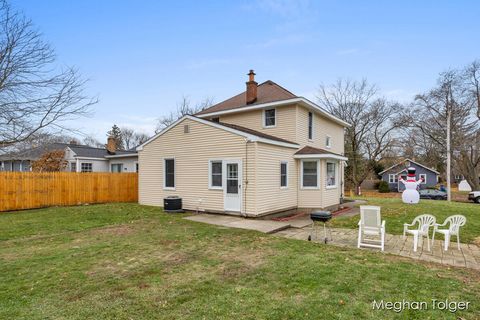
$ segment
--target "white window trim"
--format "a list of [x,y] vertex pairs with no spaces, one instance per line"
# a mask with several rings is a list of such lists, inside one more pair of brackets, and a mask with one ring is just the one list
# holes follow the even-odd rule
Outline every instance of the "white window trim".
[[[177,168],[176,161],[175,157],[166,157],[164,158],[163,159],[163,189],[166,190],[176,190],[176,188],[177,182],[176,184]],[[174,187],[167,187],[166,184],[166,160],[173,160],[174,162]]]
[[[289,183],[289,166],[288,161],[281,161],[280,164],[280,189],[288,189]],[[282,186],[281,183],[281,166],[282,164],[286,164],[286,186]]]
[[[222,190],[224,189],[223,185],[224,186],[223,180],[224,171],[223,167],[224,167],[222,159],[209,159],[208,166],[208,189],[215,190]],[[222,165],[222,186],[212,186],[212,162],[220,162]]]
[[[398,177],[397,179],[396,174],[389,174],[388,177],[388,183],[397,183],[398,181]],[[393,180],[392,178],[393,176]]]
[[[266,109],[263,109],[262,114],[262,127],[265,128],[275,128],[277,124],[278,117],[277,116],[277,108],[270,108]],[[265,112],[268,110],[275,110],[275,125],[266,126],[265,123],[266,118],[265,116]]]
[[315,133],[315,114],[311,111],[309,111],[307,115],[307,136],[308,134],[309,125],[308,121],[310,112],[312,115],[312,135],[311,139],[308,135],[308,139],[311,143],[312,142],[314,141]]
[[[95,172],[93,170],[93,162],[81,162],[80,165],[80,172],[85,173]],[[91,171],[83,171],[82,167],[85,163],[86,165],[89,164],[91,165]],[[13,168],[13,163],[12,166]]]
[[419,176],[420,180],[423,176],[424,178],[423,182],[420,183],[422,184],[426,184],[427,178],[427,174],[419,174]]
[[[300,180],[301,181],[300,188],[304,190],[316,190],[320,189],[320,160],[315,160],[306,159],[301,161]],[[317,164],[317,185],[316,187],[308,186],[303,186],[303,166],[304,162],[312,162],[315,161]]]
[[[325,168],[325,185],[326,189],[336,189],[338,186],[338,163],[333,161],[326,161]],[[335,185],[328,186],[327,183],[327,173],[328,175],[327,169],[328,163],[334,164],[335,168],[334,172],[335,178]]]
[[124,164],[119,162],[111,162],[110,165],[110,172],[113,173],[112,169],[112,165],[121,165],[121,169],[119,173],[123,173],[124,171]]
[[[325,147],[329,149],[331,149],[332,145],[332,137],[330,135],[326,135],[325,140]],[[327,146],[327,141],[329,141],[329,143]]]

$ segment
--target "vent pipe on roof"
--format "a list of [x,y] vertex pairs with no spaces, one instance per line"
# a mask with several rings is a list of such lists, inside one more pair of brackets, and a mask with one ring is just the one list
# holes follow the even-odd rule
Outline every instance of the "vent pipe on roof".
[[250,70],[248,74],[249,78],[249,82],[246,82],[246,104],[250,104],[254,103],[257,99],[257,88],[258,84],[254,79],[255,74],[253,70]]

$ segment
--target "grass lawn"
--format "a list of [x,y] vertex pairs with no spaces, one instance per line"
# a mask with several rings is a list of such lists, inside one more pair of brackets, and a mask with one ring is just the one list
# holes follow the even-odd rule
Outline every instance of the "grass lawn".
[[[345,249],[267,235],[251,231],[218,227],[184,220],[181,215],[166,215],[160,209],[132,204],[111,204],[61,208],[55,208],[0,214],[0,319],[271,319],[454,319],[461,317],[468,319],[480,318],[480,274],[472,270],[445,267],[363,250]],[[392,301],[427,301],[429,309],[425,311],[407,310],[401,313],[385,310],[372,310],[373,299]],[[455,313],[431,309],[431,299],[447,299],[451,301],[470,301],[470,310]]]
[[[448,216],[456,214],[463,214],[467,219],[467,224],[461,230],[460,236],[461,242],[468,243],[476,243],[480,245],[480,205],[473,203],[450,202],[437,200],[420,200],[419,204],[414,205],[408,204],[404,204],[401,199],[393,198],[357,198],[359,199],[366,200],[368,205],[376,205],[381,206],[382,219],[386,220],[386,229],[387,233],[396,234],[403,234],[403,224],[412,222],[415,217],[422,214],[433,214],[437,219],[437,223],[442,223]],[[332,220],[332,225],[336,227],[354,228],[358,228],[359,215],[352,217],[338,217]],[[436,234],[436,238],[443,239],[440,234]]]

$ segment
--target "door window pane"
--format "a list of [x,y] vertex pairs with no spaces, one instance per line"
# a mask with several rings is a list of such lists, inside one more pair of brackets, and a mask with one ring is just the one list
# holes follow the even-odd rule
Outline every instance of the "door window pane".
[[238,164],[227,164],[227,193],[232,194],[238,194]]

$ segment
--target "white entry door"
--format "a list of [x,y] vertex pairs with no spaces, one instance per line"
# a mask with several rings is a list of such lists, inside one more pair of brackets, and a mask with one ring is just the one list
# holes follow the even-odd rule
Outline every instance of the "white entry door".
[[241,212],[242,196],[242,188],[241,184],[242,178],[242,160],[224,160],[224,165],[223,172],[225,172],[224,177],[224,211],[232,211]]

